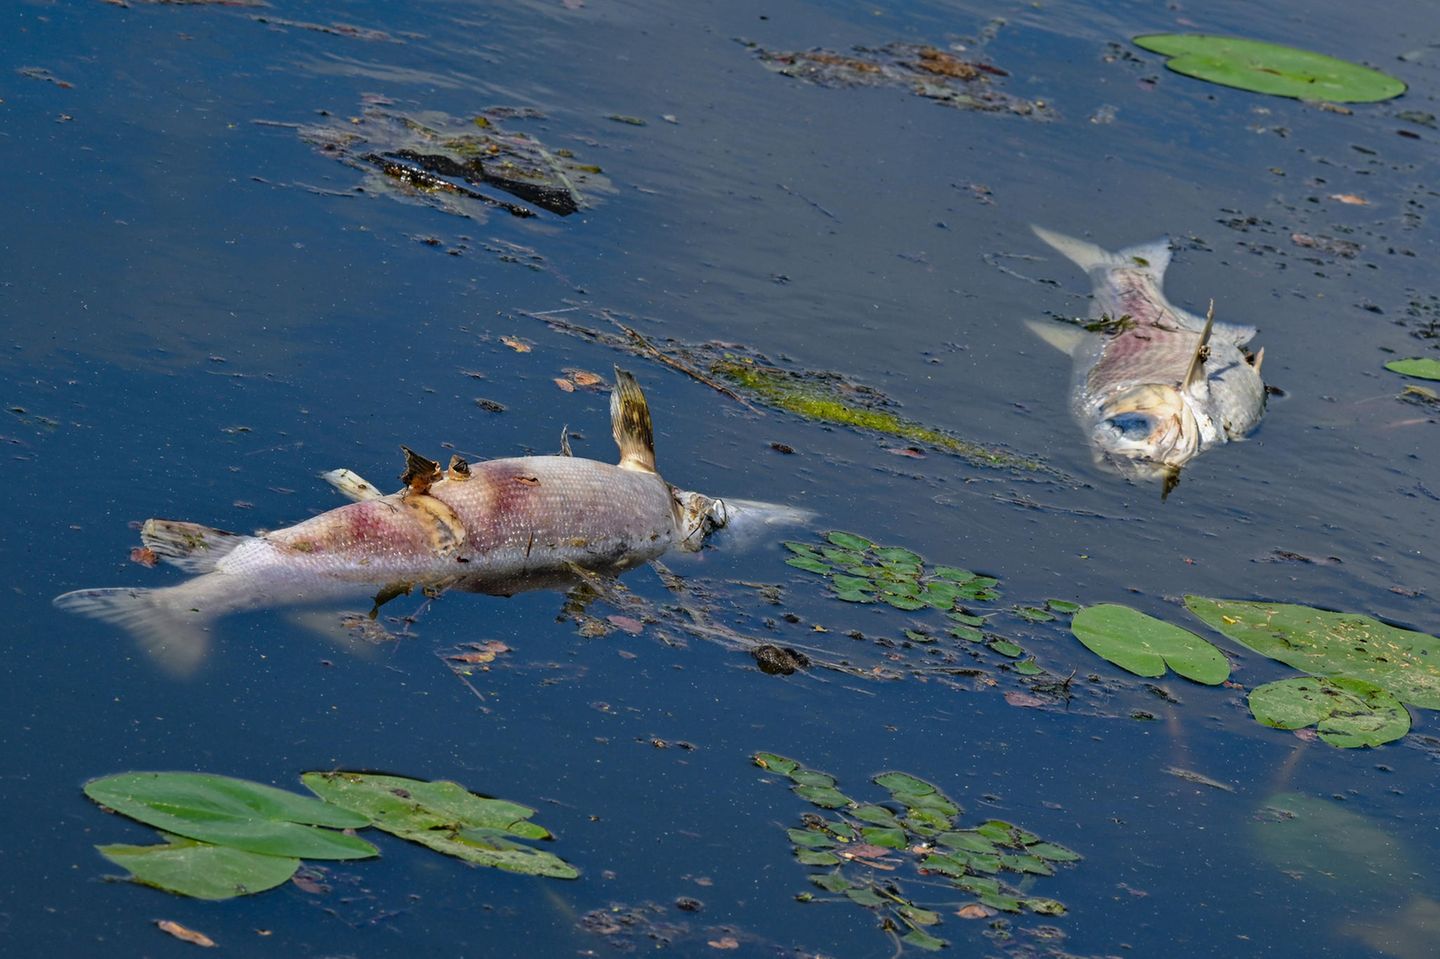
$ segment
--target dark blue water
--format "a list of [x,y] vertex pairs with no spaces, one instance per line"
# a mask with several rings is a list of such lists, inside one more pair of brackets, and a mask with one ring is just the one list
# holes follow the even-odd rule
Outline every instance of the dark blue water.
[[[563,369],[634,368],[651,399],[661,471],[680,487],[809,506],[817,529],[843,528],[998,576],[1007,601],[1124,602],[1179,622],[1181,593],[1275,599],[1367,612],[1434,633],[1440,503],[1435,412],[1396,400],[1403,381],[1381,368],[1393,356],[1435,355],[1413,303],[1434,296],[1435,130],[1396,113],[1436,112],[1433,16],[1424,2],[1362,10],[1340,3],[1174,10],[1143,4],[661,4],[283,3],[260,9],[73,2],[9,4],[0,16],[3,377],[7,692],[1,699],[0,953],[182,955],[150,922],[167,917],[207,932],[233,955],[568,955],[630,948],[709,956],[731,935],[744,955],[888,956],[893,947],[859,907],[793,901],[808,886],[782,832],[810,808],[749,763],[757,749],[795,756],[869,799],[868,777],[894,767],[937,782],[975,818],[1008,818],[1087,856],[1033,890],[1067,903],[1065,918],[1015,920],[1013,940],[948,914],[940,931],[963,954],[1367,956],[1377,949],[1355,926],[1381,925],[1391,955],[1426,956],[1433,940],[1435,720],[1417,709],[1410,738],[1378,750],[1342,751],[1253,724],[1240,691],[1164,681],[1168,703],[1050,627],[1006,628],[1057,677],[1077,673],[1072,709],[1016,709],[1002,694],[1022,687],[988,660],[982,678],[907,673],[878,681],[826,671],[766,677],[744,653],[696,638],[668,646],[657,629],[582,639],[555,593],[441,597],[401,639],[353,652],[318,637],[286,611],[260,611],[223,622],[202,671],[185,682],[167,676],[112,628],[52,610],[52,596],[79,587],[178,583],[180,573],[128,563],[137,522],[158,514],[236,530],[283,526],[338,504],[318,473],[345,465],[386,486],[402,467],[397,445],[483,457],[553,451],[568,423],[579,455],[610,458],[605,394],[556,388]],[[584,877],[570,884],[470,869],[394,840],[379,861],[339,865],[326,896],[291,887],[217,905],[109,882],[94,843],[147,841],[148,830],[99,812],[79,791],[86,778],[128,769],[199,769],[297,788],[301,771],[342,767],[445,779],[531,805]],[[1282,389],[1256,438],[1198,459],[1170,499],[1096,471],[1065,409],[1069,362],[1029,337],[1023,318],[1084,312],[1085,279],[1032,238],[1031,222],[1117,247],[1171,234],[1179,248],[1166,285],[1175,302],[1260,326],[1267,378]],[[543,113],[502,123],[604,170],[611,187],[572,217],[445,212],[317,151],[295,127],[353,128],[377,96],[396,114],[466,120],[495,105]],[[672,370],[556,333],[527,313],[576,307],[576,323],[609,309],[655,338],[729,341],[882,389],[913,419],[1043,457],[1075,483],[980,470],[948,455],[893,456],[894,441],[746,410]],[[1405,98],[1344,114],[1188,81],[1124,44],[1129,35],[1174,29],[1243,33],[1373,63],[1412,85]],[[984,57],[1011,72],[1005,90],[1052,105],[1054,122],[963,113],[893,90],[823,90],[766,71],[738,38],[775,50],[968,42],[990,26]],[[906,617],[837,604],[768,539],[673,564],[718,595],[726,623],[755,636],[784,610],[773,636],[866,667],[894,661],[844,632],[898,638]],[[1418,864],[1355,886],[1285,873],[1253,839],[1267,797],[1280,789],[1326,799],[1365,819]],[[491,638],[512,649],[464,686],[436,651]],[[255,16],[384,30],[388,42],[257,22]],[[1247,688],[1289,672],[1226,645]],[[642,568],[624,582],[654,605],[671,601],[657,574]],[[647,918],[607,935],[578,918],[594,909]],[[1355,242],[1353,257],[1298,245],[1295,234]],[[782,606],[765,608],[740,581],[784,585]],[[1197,770],[1233,792],[1176,778],[1168,767]],[[1323,560],[1276,562],[1275,549]]]

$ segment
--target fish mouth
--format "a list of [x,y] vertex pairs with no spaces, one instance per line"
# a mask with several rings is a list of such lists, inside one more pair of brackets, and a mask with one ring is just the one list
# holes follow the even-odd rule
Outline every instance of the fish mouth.
[[1199,452],[1202,444],[1202,427],[1181,390],[1171,386],[1147,384],[1129,389],[1100,406],[1092,435],[1097,461],[1131,478],[1142,479],[1168,478]]

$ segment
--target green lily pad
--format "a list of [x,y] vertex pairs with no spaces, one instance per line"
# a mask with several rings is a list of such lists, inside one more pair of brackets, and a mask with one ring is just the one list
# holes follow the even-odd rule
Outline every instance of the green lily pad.
[[1230,670],[1228,661],[1216,647],[1194,633],[1119,604],[1100,604],[1082,609],[1072,618],[1071,631],[1087,648],[1116,665],[1140,676],[1157,677],[1164,675],[1167,666],[1183,677],[1209,685],[1218,685],[1228,678]]
[[580,873],[554,854],[515,842],[516,838],[533,840],[550,838],[549,830],[529,821],[535,810],[517,803],[475,795],[456,783],[442,780],[430,782],[393,776],[346,772],[310,772],[301,777],[305,785],[328,802],[368,816],[377,828],[471,863],[529,875],[574,879]]
[[1384,688],[1402,702],[1425,708],[1440,709],[1440,639],[1423,633],[1391,626],[1366,615],[1325,611],[1298,605],[1222,600],[1187,595],[1186,606],[1208,625],[1249,649],[1315,676],[1344,676],[1368,681]]
[[875,544],[868,540],[855,534],[837,530],[826,533],[826,538],[832,543],[845,549],[863,552],[868,549],[874,548]]
[[1133,42],[1143,48],[1169,57],[1165,65],[1173,71],[1202,80],[1258,93],[1316,101],[1345,102],[1375,102],[1399,96],[1407,89],[1403,82],[1377,70],[1307,50],[1243,38],[1198,34],[1160,34],[1135,37]]
[[831,571],[830,565],[822,560],[813,556],[797,555],[791,557],[786,560],[787,565],[811,572],[826,574]]
[[313,859],[357,859],[378,855],[378,849],[360,838],[320,827],[360,828],[371,824],[366,815],[269,786],[223,776],[184,772],[134,772],[93,779],[84,786],[85,794],[101,805],[162,830],[199,841],[265,855]]
[[938,951],[947,945],[946,941],[933,936],[917,928],[913,928],[901,938],[904,943],[926,951]]
[[820,866],[838,865],[841,861],[839,857],[833,853],[823,850],[800,847],[795,850],[796,860],[803,865]]
[[1433,358],[1408,358],[1384,363],[1385,369],[1408,376],[1430,380],[1440,380],[1440,361]]
[[1270,683],[1252,690],[1249,696],[1250,710],[1259,722],[1276,728],[1293,729],[1316,725],[1321,739],[1340,748],[1372,747],[1401,738],[1410,730],[1410,717],[1403,704],[1381,687],[1365,681],[1346,677],[1303,677]]
[[839,872],[820,875],[813,875],[809,877],[812,884],[831,893],[841,893],[852,886]]
[[301,864],[298,858],[259,854],[170,835],[166,844],[144,846],[116,844],[95,847],[111,862],[130,871],[130,880],[180,895],[209,900],[222,900],[264,891],[288,882]]

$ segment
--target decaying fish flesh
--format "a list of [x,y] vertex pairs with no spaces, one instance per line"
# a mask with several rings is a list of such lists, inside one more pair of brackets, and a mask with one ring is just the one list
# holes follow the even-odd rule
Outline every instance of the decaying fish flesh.
[[671,487],[656,471],[651,421],[645,397],[631,375],[619,370],[611,402],[612,425],[621,460],[614,465],[568,455],[509,458],[469,464],[456,456],[446,469],[408,450],[402,490],[386,495],[348,470],[333,471],[325,477],[355,502],[289,527],[257,535],[240,535],[185,522],[151,519],[141,529],[142,542],[157,557],[198,575],[176,586],[151,589],[85,589],[57,596],[56,606],[123,626],[174,673],[190,672],[205,656],[207,627],[217,618],[243,609],[322,602],[378,589],[377,601],[416,589],[455,589],[504,595],[557,583],[576,570],[611,574],[654,559],[673,547],[696,549],[710,532],[740,517],[787,520],[782,508],[771,514],[762,503],[729,507],[725,502]]
[[1073,356],[1072,412],[1088,435],[1097,463],[1134,478],[1163,480],[1165,494],[1177,484],[1181,467],[1209,447],[1244,438],[1256,428],[1264,412],[1266,391],[1259,374],[1264,350],[1252,355],[1241,349],[1255,336],[1255,328],[1214,321],[1212,309],[1204,320],[1169,303],[1162,291],[1163,275],[1172,255],[1166,239],[1112,253],[1090,243],[1034,226],[1037,236],[1089,273],[1094,288],[1090,317],[1101,321],[1099,333],[1064,323],[1031,321],[1027,324],[1043,339]]

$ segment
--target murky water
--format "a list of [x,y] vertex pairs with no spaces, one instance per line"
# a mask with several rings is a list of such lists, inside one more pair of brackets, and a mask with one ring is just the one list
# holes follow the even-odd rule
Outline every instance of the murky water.
[[[400,473],[399,443],[438,456],[446,444],[477,457],[553,451],[567,423],[579,454],[610,458],[605,393],[556,388],[563,369],[634,368],[650,396],[662,473],[683,488],[806,505],[835,527],[998,576],[1007,602],[1123,602],[1179,622],[1181,593],[1275,599],[1366,612],[1435,633],[1440,504],[1435,410],[1402,402],[1388,358],[1435,353],[1416,333],[1435,319],[1434,128],[1396,114],[1436,112],[1433,15],[1429,4],[1219,4],[1200,12],[1133,3],[678,4],[582,2],[183,6],[73,2],[10,4],[0,16],[4,349],[8,694],[0,698],[5,833],[0,839],[0,952],[157,956],[184,949],[153,930],[161,916],[204,930],[234,955],[608,954],[620,947],[709,955],[733,936],[743,954],[890,955],[873,915],[847,903],[796,903],[808,883],[782,832],[810,808],[749,763],[757,749],[793,755],[860,793],[876,771],[900,768],[937,782],[973,816],[1011,819],[1086,856],[1035,889],[1068,905],[1060,919],[1016,918],[1008,941],[986,922],[946,916],[941,931],[959,953],[1372,956],[1377,935],[1402,958],[1433,954],[1435,731],[1423,709],[1408,739],[1378,750],[1336,750],[1254,724],[1240,691],[1161,681],[1173,704],[1087,653],[1061,627],[1007,628],[1048,671],[1080,685],[1072,710],[1012,707],[1017,678],[986,660],[982,677],[912,675],[924,653],[857,642],[846,631],[898,639],[908,617],[834,602],[771,541],[718,546],[674,570],[722,596],[727,625],[863,665],[895,664],[905,678],[879,682],[828,671],[766,677],[744,653],[700,640],[662,643],[659,627],[582,639],[557,593],[396,601],[421,615],[407,636],[352,655],[279,610],[224,621],[205,669],[184,683],[167,677],[113,629],[52,610],[52,596],[81,586],[169,584],[180,574],[128,563],[135,522],[156,514],[241,530],[284,525],[336,504],[317,473],[344,465],[379,481]],[[148,830],[100,813],[79,791],[84,779],[124,769],[198,769],[295,787],[301,771],[340,767],[445,779],[533,805],[583,878],[569,884],[470,869],[392,840],[380,860],[335,868],[326,896],[293,888],[213,905],[110,882],[93,843],[145,840]],[[1267,379],[1280,389],[1256,438],[1199,458],[1170,499],[1096,471],[1065,409],[1069,362],[1028,335],[1025,317],[1084,313],[1088,281],[1029,234],[1034,222],[1115,248],[1169,233],[1179,247],[1166,284],[1174,302],[1260,327]],[[439,210],[316,148],[300,128],[344,129],[376,106],[414,118],[471,118],[497,105],[538,112],[495,122],[604,171],[610,185],[571,218]],[[528,313],[569,309],[589,326],[607,309],[653,338],[731,342],[884,390],[909,418],[1043,458],[1072,482],[981,469],[942,454],[895,456],[895,441],[746,409],[670,369],[557,333]],[[1173,29],[1245,34],[1322,50],[1390,70],[1412,86],[1405,98],[1344,114],[1188,81],[1124,44],[1132,34]],[[824,90],[767,71],[742,40],[775,50],[960,42],[1010,73],[1004,90],[1051,106],[1052,121],[953,110],[894,89]],[[1335,801],[1387,833],[1419,865],[1354,886],[1286,873],[1252,839],[1265,799],[1280,789]],[[436,651],[489,638],[512,649],[464,685]],[[1238,682],[1252,687],[1290,672],[1230,645]],[[624,584],[658,607],[673,601],[653,571],[636,570]],[[579,919],[597,908],[636,919],[618,932]],[[736,581],[784,585],[778,607]],[[1205,774],[1233,792],[1169,775],[1171,766]]]

